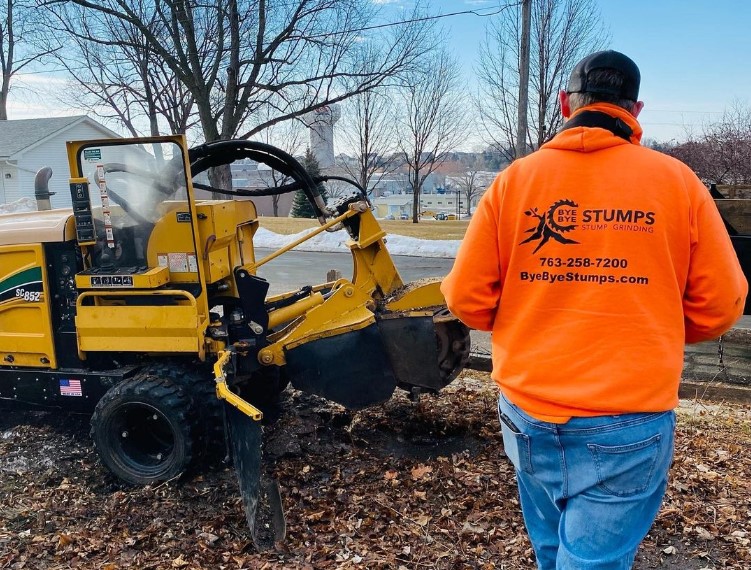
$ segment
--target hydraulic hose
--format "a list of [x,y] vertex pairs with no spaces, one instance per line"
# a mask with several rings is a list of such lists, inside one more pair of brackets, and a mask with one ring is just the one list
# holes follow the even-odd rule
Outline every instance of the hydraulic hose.
[[[288,153],[274,146],[254,141],[242,140],[226,140],[202,144],[189,150],[189,158],[193,176],[202,173],[210,168],[233,163],[238,160],[247,158],[266,165],[286,176],[292,177],[296,184],[294,188],[290,185],[288,191],[302,189],[312,206],[316,217],[323,223],[328,215],[325,203],[321,195],[321,189],[300,162]],[[228,193],[233,192],[217,189],[216,191]]]

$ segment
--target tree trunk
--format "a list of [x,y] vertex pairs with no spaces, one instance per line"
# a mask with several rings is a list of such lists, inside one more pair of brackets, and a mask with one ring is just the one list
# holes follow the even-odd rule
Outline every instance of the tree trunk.
[[[230,164],[218,166],[209,169],[208,174],[211,186],[220,189],[232,190],[232,178]],[[212,192],[212,199],[219,200],[226,199],[226,195],[216,192]]]
[[7,109],[7,105],[9,93],[10,85],[10,76],[3,74],[2,85],[0,89],[0,120],[8,120]]
[[413,179],[411,185],[413,189],[413,223],[419,223],[420,213],[420,197],[421,189],[420,178],[420,174],[419,170],[415,170]]
[[[211,108],[208,96],[196,100],[196,105],[203,129],[204,138],[207,143],[213,142],[227,138],[221,136],[218,130],[216,122],[212,120],[207,120],[211,115]],[[211,186],[220,189],[232,190],[232,178],[230,165],[226,164],[208,169],[208,176]],[[224,199],[226,196],[217,192],[212,192],[212,199]]]
[[523,0],[522,13],[522,30],[520,52],[520,72],[517,125],[516,158],[520,158],[526,155],[527,121],[529,78],[530,50],[531,4],[531,0]]

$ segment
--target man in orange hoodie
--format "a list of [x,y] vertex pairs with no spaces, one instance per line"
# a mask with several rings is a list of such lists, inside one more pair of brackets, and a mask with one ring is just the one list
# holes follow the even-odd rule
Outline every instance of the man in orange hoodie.
[[498,176],[479,203],[451,270],[441,287],[451,311],[470,327],[492,332],[493,378],[500,386],[499,411],[505,451],[516,469],[522,511],[540,569],[630,569],[638,547],[653,522],[667,486],[667,475],[673,452],[673,437],[684,344],[717,338],[742,315],[747,285],[725,228],[708,191],[689,168],[672,158],[639,145],[642,130],[636,119],[644,104],[638,100],[640,74],[635,62],[617,51],[602,51],[584,58],[573,70],[567,89],[559,94],[562,114],[567,119],[560,133],[534,153],[516,161]]

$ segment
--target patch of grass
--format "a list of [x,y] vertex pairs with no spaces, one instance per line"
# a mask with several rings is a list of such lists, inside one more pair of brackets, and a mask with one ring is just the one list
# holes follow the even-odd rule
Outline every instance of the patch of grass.
[[423,239],[446,240],[461,240],[465,235],[469,220],[457,221],[422,220],[417,225],[409,221],[396,220],[392,221],[386,220],[379,221],[387,233],[392,234]]
[[[454,221],[423,220],[416,225],[410,220],[379,220],[380,224],[388,234],[435,240],[460,240],[464,237],[468,224],[468,220]],[[278,234],[288,235],[298,233],[306,229],[318,226],[317,220],[296,218],[278,217],[259,217],[260,226]]]

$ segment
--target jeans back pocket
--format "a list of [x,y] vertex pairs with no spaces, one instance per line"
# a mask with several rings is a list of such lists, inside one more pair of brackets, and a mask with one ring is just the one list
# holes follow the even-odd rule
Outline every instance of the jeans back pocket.
[[651,484],[655,473],[655,469],[661,450],[661,434],[657,434],[645,440],[630,444],[614,446],[607,446],[595,444],[588,444],[587,446],[593,458],[597,470],[598,486],[605,492],[615,496],[624,497],[636,495],[645,491]]
[[531,458],[531,451],[530,436],[519,432],[518,428],[513,424],[506,415],[499,411],[499,416],[501,423],[504,451],[514,466],[516,470],[531,474],[533,473]]

